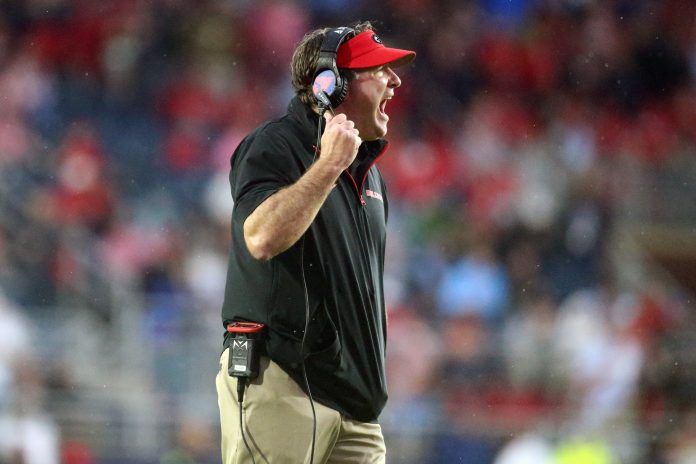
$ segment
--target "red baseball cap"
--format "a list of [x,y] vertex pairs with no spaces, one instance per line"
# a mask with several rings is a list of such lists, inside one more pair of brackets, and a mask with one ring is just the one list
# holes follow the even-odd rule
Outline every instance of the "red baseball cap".
[[409,63],[415,58],[416,54],[414,51],[391,48],[385,47],[379,37],[371,30],[367,30],[356,35],[345,42],[339,48],[337,54],[336,63],[339,68],[354,69],[370,68],[388,64],[392,67],[396,67]]

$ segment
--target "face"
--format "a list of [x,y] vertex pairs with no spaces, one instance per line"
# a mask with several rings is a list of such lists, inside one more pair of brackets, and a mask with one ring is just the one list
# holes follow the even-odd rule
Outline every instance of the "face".
[[348,95],[346,99],[339,107],[337,112],[344,112],[348,118],[354,122],[361,138],[365,141],[372,141],[386,136],[389,118],[386,112],[387,102],[394,96],[394,89],[401,85],[400,78],[388,65],[356,72],[357,76],[349,82]]

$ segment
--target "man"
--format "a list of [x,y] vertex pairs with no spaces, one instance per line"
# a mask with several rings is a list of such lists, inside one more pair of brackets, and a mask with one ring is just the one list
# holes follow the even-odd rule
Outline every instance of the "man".
[[[232,219],[232,243],[222,319],[226,327],[237,320],[265,324],[265,338],[258,376],[245,387],[228,373],[231,332],[227,333],[217,385],[221,417],[223,462],[228,463],[250,462],[291,463],[385,462],[385,445],[377,420],[387,398],[384,367],[386,324],[383,291],[383,268],[388,207],[384,183],[375,163],[387,147],[387,103],[401,83],[393,68],[413,60],[415,52],[384,47],[369,21],[350,29],[320,29],[306,35],[296,48],[291,65],[293,85],[297,93],[285,116],[263,124],[242,141],[232,157],[230,179],[235,204]],[[329,41],[328,33],[346,36],[334,52],[335,64],[347,86],[347,94],[337,108],[328,108],[313,90],[321,48]],[[238,406],[242,396],[243,424]]]

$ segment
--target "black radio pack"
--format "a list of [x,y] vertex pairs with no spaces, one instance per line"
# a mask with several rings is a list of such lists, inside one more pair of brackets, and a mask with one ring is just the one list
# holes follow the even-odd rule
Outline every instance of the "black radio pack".
[[265,325],[260,323],[248,322],[234,322],[227,325],[227,330],[231,335],[231,339],[229,342],[229,350],[228,373],[230,376],[252,380],[258,376],[259,370],[259,360],[265,333]]

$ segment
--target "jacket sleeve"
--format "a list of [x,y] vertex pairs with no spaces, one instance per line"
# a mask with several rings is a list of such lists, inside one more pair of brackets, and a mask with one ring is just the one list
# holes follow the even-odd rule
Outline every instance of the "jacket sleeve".
[[282,188],[292,184],[301,176],[300,168],[293,156],[287,143],[279,136],[271,132],[271,126],[264,130],[244,140],[235,151],[231,163],[230,179],[231,191],[234,203],[234,217],[239,220],[244,221],[263,201]]

